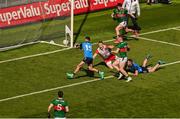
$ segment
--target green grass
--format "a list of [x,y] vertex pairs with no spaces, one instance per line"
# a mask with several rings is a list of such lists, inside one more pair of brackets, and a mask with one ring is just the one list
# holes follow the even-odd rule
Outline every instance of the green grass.
[[[65,98],[68,102],[70,107],[70,111],[67,115],[68,118],[82,117],[86,118],[91,117],[96,117],[100,118],[109,117],[167,117],[179,117],[180,113],[180,79],[180,64],[175,64],[161,68],[161,69],[156,72],[151,74],[142,74],[137,77],[133,77],[133,82],[127,83],[124,81],[120,81],[115,78],[108,79],[62,89],[65,94]],[[56,87],[95,79],[92,77],[86,76],[86,72],[83,71],[78,74],[76,80],[67,80],[65,76],[65,72],[71,72],[83,57],[82,51],[76,49],[72,49],[61,52],[58,52],[53,54],[20,60],[12,62],[2,63],[0,65],[0,99],[6,98],[19,95]],[[47,117],[47,107],[52,99],[56,97],[57,90],[48,92],[29,96],[3,102],[0,102],[0,118],[11,117]],[[171,27],[180,26],[179,18],[180,11],[178,11],[180,4],[176,3],[168,6],[167,5],[151,6],[144,7],[143,3],[142,15],[139,19],[139,22],[142,27],[142,32],[146,32]],[[148,64],[156,64],[157,60],[162,59],[168,63],[178,61],[180,60],[180,47],[148,41],[144,41],[143,39],[137,40],[128,40],[131,50],[128,56],[140,64],[147,53],[151,53],[153,57]],[[116,24],[110,17],[111,10],[107,10],[89,14],[83,26],[77,39],[77,43],[83,41],[84,34],[92,37],[92,42],[96,42],[99,40],[110,40],[114,34],[114,28]],[[30,55],[60,49],[59,47],[51,46],[44,44],[38,44],[4,52],[0,52],[0,59],[5,60]],[[143,37],[180,44],[179,37],[180,31],[172,30],[156,33],[149,35],[143,35]],[[18,37],[23,29],[33,30],[38,24],[33,24],[5,30],[4,32],[16,35]],[[75,32],[77,32],[84,19],[85,15],[80,15],[75,17]],[[95,67],[104,71],[105,71],[106,76],[113,75],[104,65],[99,65]],[[58,20],[56,21],[47,21],[52,23],[52,27],[56,24],[60,24]],[[97,58],[94,63],[100,63],[101,59]],[[95,50],[97,46],[94,44],[93,49]],[[56,26],[53,33],[56,33]],[[96,73],[94,77],[99,76]],[[51,34],[53,31],[51,28]]]

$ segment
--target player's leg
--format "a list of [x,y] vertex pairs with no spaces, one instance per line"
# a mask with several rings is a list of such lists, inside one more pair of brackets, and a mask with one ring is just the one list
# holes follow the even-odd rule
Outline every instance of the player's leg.
[[150,73],[153,72],[154,72],[161,66],[159,65],[165,64],[165,62],[160,60],[159,60],[157,64],[153,67],[149,67],[147,68]]
[[115,30],[117,38],[120,34],[120,32],[119,31],[124,28],[123,27],[120,23],[118,26],[116,26]]
[[125,69],[125,66],[127,61],[127,57],[125,58],[121,58],[119,65],[119,70],[125,77],[125,78],[127,81],[128,82],[132,80],[131,76],[130,78],[129,76]]
[[108,68],[113,69],[112,61],[107,61],[109,62],[105,62],[108,67]]
[[79,71],[85,63],[84,61],[81,61],[76,67],[75,71],[74,69],[74,74],[78,73]]
[[112,63],[116,58],[116,56],[115,55],[111,55],[105,60],[104,61],[108,67],[108,68],[113,69],[113,63]]
[[113,62],[113,66],[119,73],[119,58],[118,58]]
[[104,79],[104,72],[100,71],[97,69],[93,67],[93,59],[87,59],[87,62],[86,63],[88,64],[88,68],[90,71],[97,72],[99,74],[101,79]]
[[83,61],[81,61],[76,67],[76,68],[73,73],[66,73],[67,77],[67,78],[71,79],[74,78],[74,75],[79,72],[80,68],[81,69],[85,62]]
[[146,67],[149,59],[153,57],[149,54],[148,54],[143,61],[142,66],[142,67]]

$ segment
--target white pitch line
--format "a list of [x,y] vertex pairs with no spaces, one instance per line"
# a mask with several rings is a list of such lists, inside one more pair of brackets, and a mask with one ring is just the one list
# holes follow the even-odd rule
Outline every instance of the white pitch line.
[[40,41],[40,43],[49,44],[50,45],[62,47],[67,48],[67,46],[61,44],[53,43],[45,41]]
[[159,66],[162,67],[163,67],[171,65],[180,63],[180,59],[179,61],[177,61],[165,64]]
[[178,28],[173,28],[173,30],[175,30],[180,31],[180,29]]
[[6,60],[0,61],[0,65],[2,63],[11,62],[24,59],[35,57],[40,56],[51,54],[59,52],[64,51],[71,49],[72,48],[64,48],[62,49],[53,51],[42,53],[37,54],[33,55],[26,56],[17,58],[10,59]]
[[[40,56],[47,55],[59,52],[64,51],[71,49],[73,48],[63,48],[65,49],[56,50],[48,52],[36,54],[35,55],[31,55],[22,57],[9,59],[8,60],[4,60],[0,61],[0,64],[3,63],[17,61],[19,60],[31,58]],[[169,28],[163,29],[162,29],[154,31],[146,32],[147,33],[142,33],[139,35],[143,35],[155,33],[165,31],[171,30],[175,28],[180,28],[180,26],[176,27]],[[115,39],[113,39],[104,41],[105,42],[110,42],[114,40]],[[163,42],[164,41],[161,42],[157,40],[152,40],[155,42],[163,43]],[[93,45],[97,44],[98,43],[93,43]],[[166,43],[165,43],[163,44],[168,44]],[[172,44],[170,44],[168,43],[170,45]]]
[[[71,84],[58,87],[47,89],[35,92],[25,94],[11,97],[2,99],[0,99],[0,102],[2,102],[10,100],[19,98],[33,95],[43,93],[52,91],[65,88],[71,87],[84,84],[93,82],[102,80],[98,78],[95,79],[86,81],[84,81],[80,82]],[[112,78],[115,76],[108,76],[106,77],[104,78],[106,79]]]
[[156,42],[169,45],[176,46],[180,47],[180,44],[173,43],[169,42],[161,41],[148,38],[142,37],[137,37],[139,38],[147,41]]
[[[71,87],[84,84],[93,82],[97,81],[101,81],[99,80],[101,79],[97,78],[96,79],[85,81],[80,82],[71,84],[58,87],[47,89],[43,90],[30,93],[20,95],[7,98],[1,99],[0,98],[0,102],[3,102],[11,100],[20,98],[29,96],[37,94],[39,94],[52,91],[65,88]],[[165,64],[160,66],[161,67],[163,67],[171,65],[180,63],[180,59],[179,61],[177,61]],[[105,79],[109,79],[115,77],[113,76],[109,76],[105,77]]]
[[155,33],[166,31],[174,29],[180,28],[180,26],[176,26],[178,27],[174,27],[163,29],[152,31],[139,34],[141,35],[139,36],[144,35]]

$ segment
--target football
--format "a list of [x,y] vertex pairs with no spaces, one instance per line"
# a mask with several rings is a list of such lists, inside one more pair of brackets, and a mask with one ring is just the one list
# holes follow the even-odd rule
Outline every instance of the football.
[[67,40],[63,40],[63,44],[66,45],[68,45],[69,41]]

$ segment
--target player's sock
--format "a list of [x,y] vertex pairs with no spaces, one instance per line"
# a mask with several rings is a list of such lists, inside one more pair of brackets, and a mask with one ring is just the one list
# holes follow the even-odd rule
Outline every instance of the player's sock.
[[100,75],[100,79],[103,80],[104,78],[104,72],[98,71],[99,75]]
[[129,76],[127,76],[126,78],[125,76],[126,82],[129,82],[133,79]]
[[118,80],[120,80],[123,76],[123,74],[119,72]]
[[151,54],[147,54],[146,59],[148,60],[153,57],[152,56]]
[[160,60],[158,62],[159,65],[165,64],[167,62]]

